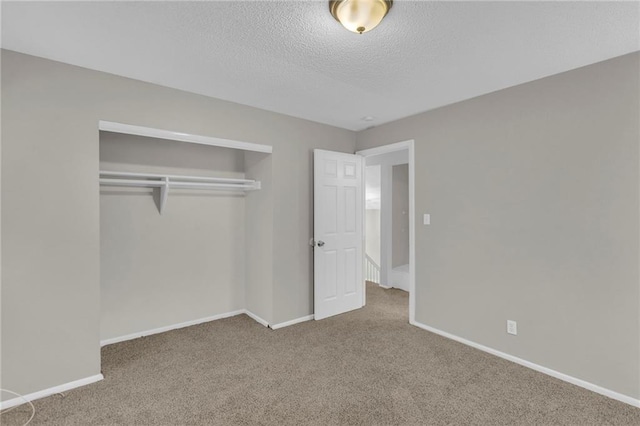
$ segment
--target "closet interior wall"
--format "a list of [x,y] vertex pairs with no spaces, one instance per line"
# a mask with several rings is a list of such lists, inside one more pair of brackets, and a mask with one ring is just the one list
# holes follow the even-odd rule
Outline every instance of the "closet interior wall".
[[[159,190],[148,188],[131,188],[101,186],[100,192],[101,327],[99,339],[104,340],[245,309],[245,192],[236,191],[171,190],[163,214],[159,212]],[[100,131],[100,170],[234,178],[245,178],[245,151]]]

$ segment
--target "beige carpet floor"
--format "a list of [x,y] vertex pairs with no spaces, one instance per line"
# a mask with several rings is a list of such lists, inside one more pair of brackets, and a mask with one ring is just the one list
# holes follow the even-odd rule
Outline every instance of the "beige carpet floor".
[[[385,290],[370,284],[367,290],[367,306],[360,310],[317,322],[313,321],[274,331],[265,328],[244,315],[104,347],[102,353],[104,381],[35,402],[37,412],[31,424],[108,425],[177,425],[200,424],[223,425],[333,425],[337,424],[376,425],[410,424],[415,425],[539,425],[556,424],[579,425],[640,425],[640,410],[422,330],[408,324],[408,295],[400,290]],[[20,425],[27,419],[30,409],[24,406],[2,416],[2,425]]]

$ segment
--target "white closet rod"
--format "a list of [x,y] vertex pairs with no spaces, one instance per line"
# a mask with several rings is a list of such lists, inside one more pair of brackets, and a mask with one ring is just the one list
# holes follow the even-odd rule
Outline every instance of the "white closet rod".
[[219,189],[242,190],[252,190],[259,189],[259,182],[247,183],[229,183],[203,182],[169,181],[134,180],[130,179],[118,179],[100,178],[100,184],[106,186],[139,187],[163,187],[187,189]]
[[100,171],[99,184],[105,186],[139,187],[156,188],[160,188],[160,203],[159,207],[161,215],[166,204],[168,193],[171,188],[182,189],[201,189],[224,190],[233,190],[248,191],[261,189],[261,183],[255,180],[241,179],[208,177],[194,176],[169,175],[146,173],[120,172],[110,171]]
[[182,180],[193,181],[214,182],[237,183],[255,183],[255,180],[240,179],[228,178],[208,177],[194,176],[172,175],[145,173],[122,172],[110,171],[100,171],[100,176],[125,177],[159,178],[167,178],[170,180]]

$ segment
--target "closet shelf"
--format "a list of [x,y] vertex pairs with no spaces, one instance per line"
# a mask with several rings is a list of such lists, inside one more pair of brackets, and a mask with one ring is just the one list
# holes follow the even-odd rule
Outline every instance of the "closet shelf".
[[249,191],[262,189],[260,181],[241,179],[209,177],[142,173],[106,171],[100,171],[99,181],[101,186],[137,187],[156,188],[160,188],[160,204],[159,209],[161,215],[164,209],[170,189],[226,190],[235,191]]

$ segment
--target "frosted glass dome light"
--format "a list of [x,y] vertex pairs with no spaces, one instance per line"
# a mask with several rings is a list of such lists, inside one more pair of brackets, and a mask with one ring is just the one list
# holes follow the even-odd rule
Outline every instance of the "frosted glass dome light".
[[330,11],[334,18],[350,31],[361,34],[370,31],[378,25],[386,15],[392,6],[393,0],[333,0],[329,1]]

